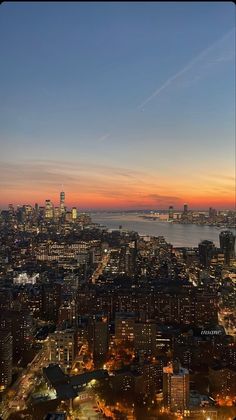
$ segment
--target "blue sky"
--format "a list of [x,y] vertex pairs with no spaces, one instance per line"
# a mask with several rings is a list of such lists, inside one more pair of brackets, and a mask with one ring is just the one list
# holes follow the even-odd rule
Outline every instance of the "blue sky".
[[[124,3],[69,3],[26,3],[3,3],[0,8],[0,96],[0,133],[1,161],[6,173],[2,181],[2,206],[17,192],[19,200],[29,199],[35,189],[55,196],[62,181],[72,198],[71,203],[76,204],[76,199],[84,207],[124,207],[129,194],[134,198],[126,207],[159,205],[160,196],[164,206],[177,197],[176,206],[187,200],[194,206],[214,205],[221,207],[233,203],[235,109],[234,104],[235,80],[235,42],[234,38],[235,4],[222,2]],[[129,175],[123,185],[127,195],[119,191],[121,180],[115,175],[119,169]],[[71,184],[70,164],[74,167],[86,167],[88,173],[74,170]],[[32,162],[38,167],[38,175],[30,176]],[[111,202],[111,192],[115,189],[120,198]],[[156,193],[156,201],[149,200]],[[139,191],[140,179],[144,185]],[[89,188],[90,196],[85,195]]]

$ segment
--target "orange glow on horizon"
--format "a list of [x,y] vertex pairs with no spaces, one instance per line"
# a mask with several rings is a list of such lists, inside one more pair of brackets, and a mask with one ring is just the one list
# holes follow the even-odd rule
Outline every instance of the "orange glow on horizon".
[[[162,200],[146,198],[143,194],[139,197],[131,192],[129,197],[125,196],[114,197],[104,196],[93,194],[66,192],[65,188],[66,200],[66,205],[69,209],[74,206],[84,209],[95,209],[99,210],[114,209],[167,209],[172,204],[175,210],[182,209],[184,204],[187,203],[190,209],[207,209],[211,207],[218,209],[230,209],[235,210],[235,200],[233,197],[221,198],[213,196],[203,197],[185,195],[183,199],[179,199],[177,203],[170,199]],[[41,191],[33,191],[27,190],[23,193],[19,192],[14,194],[8,192],[2,196],[2,203],[0,204],[2,208],[7,208],[9,203],[11,203],[16,206],[18,205],[29,204],[33,205],[37,203],[41,206],[45,206],[45,200],[49,199],[53,202],[54,206],[59,206],[59,192]]]

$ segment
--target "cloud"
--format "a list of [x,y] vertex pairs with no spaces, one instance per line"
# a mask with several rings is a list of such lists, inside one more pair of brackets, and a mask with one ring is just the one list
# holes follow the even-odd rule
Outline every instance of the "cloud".
[[154,194],[150,194],[144,197],[154,200],[159,203],[162,204],[164,202],[170,202],[170,205],[176,203],[176,204],[182,202],[182,199],[179,197],[166,195]]
[[[162,92],[176,81],[193,69],[193,70],[197,68],[198,71],[215,64],[219,62],[223,62],[231,60],[235,57],[235,28],[233,28],[225,34],[225,35],[210,46],[203,50],[198,55],[179,71],[169,78],[157,89],[138,106],[137,109],[141,109]],[[194,75],[193,81],[199,80],[201,77],[201,75]]]
[[134,190],[137,185],[142,185],[143,180],[147,175],[140,171],[133,171],[129,169],[102,165],[82,162],[74,162],[40,161],[35,161],[14,163],[12,162],[0,162],[0,166],[2,170],[2,175],[0,179],[0,186],[2,190],[14,190],[18,191],[28,189],[35,189],[53,191],[60,189],[63,183],[65,189],[72,191],[78,190],[81,192],[114,196],[125,196],[129,199],[129,192]]

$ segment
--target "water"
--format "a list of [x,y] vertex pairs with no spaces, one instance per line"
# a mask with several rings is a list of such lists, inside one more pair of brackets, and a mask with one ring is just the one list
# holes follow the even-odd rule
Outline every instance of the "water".
[[[113,229],[119,229],[120,224],[124,230],[125,229],[135,231],[141,235],[162,236],[170,243],[177,247],[194,247],[198,246],[199,242],[203,240],[212,240],[216,246],[219,247],[219,232],[226,229],[224,228],[218,228],[211,226],[202,226],[190,224],[186,225],[182,224],[177,224],[159,221],[152,221],[143,219],[136,214],[124,213],[103,213],[95,213],[91,214],[93,222],[98,223]],[[235,235],[236,233],[236,229],[230,229]]]

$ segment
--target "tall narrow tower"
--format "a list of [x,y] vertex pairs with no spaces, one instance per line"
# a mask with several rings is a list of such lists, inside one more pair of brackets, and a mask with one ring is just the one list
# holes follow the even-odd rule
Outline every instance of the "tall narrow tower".
[[66,209],[65,206],[65,192],[61,191],[63,192],[60,192],[60,210],[61,214],[64,214]]

